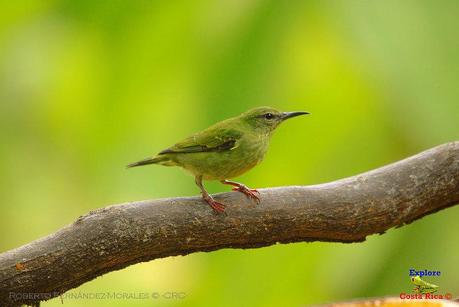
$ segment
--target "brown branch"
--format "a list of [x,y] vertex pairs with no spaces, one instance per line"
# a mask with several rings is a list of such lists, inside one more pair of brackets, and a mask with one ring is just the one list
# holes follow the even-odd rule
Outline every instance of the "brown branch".
[[313,241],[362,242],[369,234],[382,233],[391,227],[398,227],[445,208],[459,203],[459,141],[437,147],[396,163],[353,177],[321,185],[272,188],[261,190],[261,204],[257,206],[237,192],[219,194],[214,197],[227,205],[227,215],[215,215],[199,197],[162,199],[129,203],[107,207],[91,212],[53,234],[0,255],[0,305],[18,305],[22,303],[33,303],[56,296],[110,271],[118,270],[136,263],[164,257],[225,248],[255,248],[279,243]]

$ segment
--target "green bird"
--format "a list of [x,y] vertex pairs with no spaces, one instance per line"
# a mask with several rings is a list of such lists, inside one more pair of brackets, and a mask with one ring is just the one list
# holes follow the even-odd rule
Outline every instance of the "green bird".
[[134,167],[152,164],[158,164],[166,166],[179,166],[190,172],[195,178],[196,183],[200,189],[203,199],[218,213],[224,212],[225,206],[215,200],[206,190],[203,185],[203,180],[218,180],[222,183],[233,186],[233,190],[240,192],[259,203],[258,191],[247,187],[246,185],[228,180],[246,172],[261,162],[267,150],[273,132],[284,120],[301,115],[310,114],[306,112],[282,112],[270,107],[259,107],[250,110],[238,116],[219,122],[200,132],[196,133],[151,157],[128,165],[128,167]]

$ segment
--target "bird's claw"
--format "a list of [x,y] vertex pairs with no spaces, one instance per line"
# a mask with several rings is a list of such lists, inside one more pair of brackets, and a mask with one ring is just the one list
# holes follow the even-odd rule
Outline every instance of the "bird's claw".
[[259,191],[255,189],[251,189],[244,185],[242,185],[232,188],[233,191],[237,191],[242,193],[246,195],[248,197],[256,201],[257,204],[261,203],[260,202],[260,200],[259,195],[260,195]]
[[204,199],[207,203],[214,211],[215,212],[220,214],[225,212],[225,205],[221,203],[216,201],[211,197],[204,197]]

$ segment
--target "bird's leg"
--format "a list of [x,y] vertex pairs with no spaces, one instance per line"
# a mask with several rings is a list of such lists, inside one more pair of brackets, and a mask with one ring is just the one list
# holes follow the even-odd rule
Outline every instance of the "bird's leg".
[[248,197],[254,200],[258,203],[260,202],[259,193],[256,189],[251,189],[246,186],[246,185],[239,183],[227,180],[222,180],[221,183],[234,186],[235,187],[231,189],[234,191],[238,191],[244,194]]
[[223,213],[225,209],[225,207],[223,204],[216,201],[214,199],[205,189],[202,182],[202,176],[195,176],[195,181],[198,186],[201,190],[202,197],[213,210],[218,213]]

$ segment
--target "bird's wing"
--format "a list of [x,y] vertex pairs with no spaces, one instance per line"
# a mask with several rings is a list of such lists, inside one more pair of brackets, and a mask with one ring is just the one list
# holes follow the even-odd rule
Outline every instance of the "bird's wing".
[[164,150],[158,154],[188,153],[209,152],[220,152],[230,150],[237,147],[237,142],[242,136],[242,132],[238,131],[238,130],[215,127],[215,128],[202,131],[191,136],[185,139],[171,147]]

